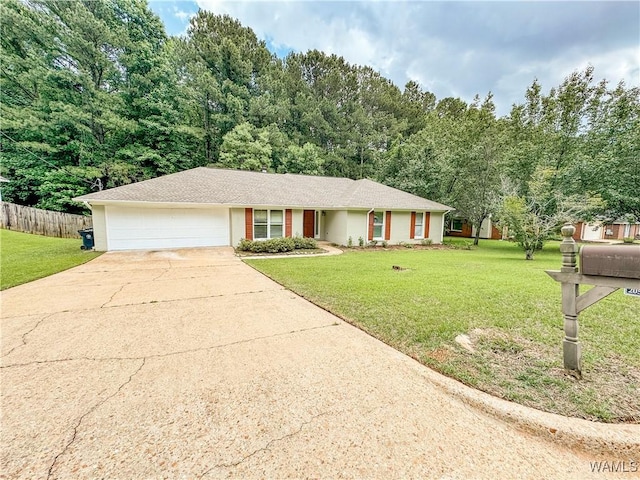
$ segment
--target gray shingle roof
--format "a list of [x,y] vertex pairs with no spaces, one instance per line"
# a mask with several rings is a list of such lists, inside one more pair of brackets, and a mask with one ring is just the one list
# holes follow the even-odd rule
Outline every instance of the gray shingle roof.
[[267,206],[300,207],[324,209],[357,208],[377,208],[440,211],[452,210],[450,207],[368,180],[288,174],[278,174],[200,167],[169,175],[85,195],[73,199],[97,204],[117,202],[186,203],[199,203],[232,206]]

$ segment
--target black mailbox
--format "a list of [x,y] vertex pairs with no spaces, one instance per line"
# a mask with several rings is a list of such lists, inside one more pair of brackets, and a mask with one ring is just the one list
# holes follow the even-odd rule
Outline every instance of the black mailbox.
[[603,276],[636,279],[640,279],[640,246],[630,245],[621,245],[599,246],[588,245],[584,246],[580,249],[580,272],[585,275]]

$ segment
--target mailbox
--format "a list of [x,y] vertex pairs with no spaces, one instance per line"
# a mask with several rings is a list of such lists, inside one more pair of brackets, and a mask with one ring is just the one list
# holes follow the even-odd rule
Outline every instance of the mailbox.
[[603,276],[636,279],[640,279],[640,246],[630,245],[595,246],[589,245],[583,246],[580,250],[580,272],[585,275]]

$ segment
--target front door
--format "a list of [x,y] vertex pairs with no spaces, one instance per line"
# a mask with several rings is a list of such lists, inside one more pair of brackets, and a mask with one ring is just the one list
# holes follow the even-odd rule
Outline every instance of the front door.
[[303,215],[303,237],[314,238],[315,234],[315,210],[304,210]]

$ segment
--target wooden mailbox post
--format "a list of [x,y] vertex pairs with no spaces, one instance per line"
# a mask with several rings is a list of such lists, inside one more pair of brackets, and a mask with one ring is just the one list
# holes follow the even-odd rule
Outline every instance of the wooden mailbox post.
[[[580,253],[580,270],[578,270],[576,259],[578,247],[572,236],[576,230],[572,225],[566,224],[561,228],[563,239],[559,249],[563,255],[561,271],[547,271],[546,273],[561,284],[562,292],[562,307],[564,322],[563,358],[566,371],[577,378],[582,378],[581,347],[578,340],[578,314],[595,303],[621,288],[640,289],[640,247],[623,245],[605,246],[584,246]],[[581,296],[579,293],[579,284],[596,285]]]

